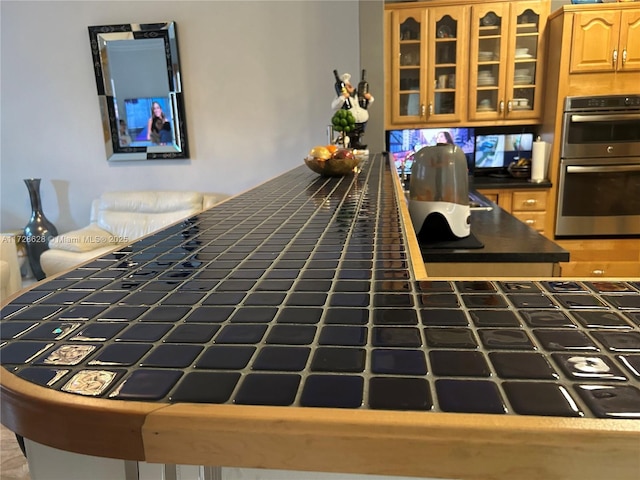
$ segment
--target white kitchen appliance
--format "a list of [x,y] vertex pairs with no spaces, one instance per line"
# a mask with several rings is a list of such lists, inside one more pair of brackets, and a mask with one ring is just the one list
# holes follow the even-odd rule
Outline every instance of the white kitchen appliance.
[[464,238],[470,236],[470,208],[468,192],[468,170],[466,158],[461,149],[451,144],[439,144],[435,146],[424,147],[415,154],[411,172],[409,204],[409,211],[412,222],[419,239],[430,239],[439,240]]

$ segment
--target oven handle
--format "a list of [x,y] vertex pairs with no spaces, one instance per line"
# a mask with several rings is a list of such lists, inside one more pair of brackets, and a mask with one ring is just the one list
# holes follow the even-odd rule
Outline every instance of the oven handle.
[[581,115],[575,114],[570,117],[572,122],[577,123],[583,123],[594,122],[628,120],[640,120],[640,114],[626,114],[604,115]]
[[640,165],[631,165],[627,166],[621,165],[616,165],[612,166],[567,166],[566,169],[567,173],[604,173],[621,172],[625,172],[640,171]]

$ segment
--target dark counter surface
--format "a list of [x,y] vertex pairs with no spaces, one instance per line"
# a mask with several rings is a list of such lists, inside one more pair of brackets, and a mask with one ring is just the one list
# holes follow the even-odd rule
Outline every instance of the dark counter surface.
[[[478,249],[470,249],[458,248],[454,249],[432,248],[424,244],[420,244],[424,260],[429,263],[456,262],[530,262],[547,263],[568,262],[570,256],[569,252],[540,234],[495,204],[484,198],[493,207],[490,211],[482,210],[471,210],[471,231],[485,247]],[[477,191],[473,194],[480,195]]]
[[477,189],[539,189],[550,188],[552,185],[550,181],[546,179],[540,182],[532,182],[528,179],[524,178],[515,178],[510,176],[506,177],[503,176],[497,177],[486,175],[476,176],[471,177],[471,187]]
[[[89,454],[170,463],[211,464],[457,478],[560,478],[570,454],[573,479],[597,470],[606,478],[630,478],[639,465],[633,454],[640,430],[630,419],[640,419],[640,281],[417,280],[412,269],[390,166],[385,159],[375,155],[356,176],[322,178],[302,166],[175,225],[33,287],[1,308],[2,422],[24,436],[55,447]],[[499,210],[482,217],[490,224]],[[607,477],[612,462],[619,468]],[[505,232],[492,236],[506,242]]]

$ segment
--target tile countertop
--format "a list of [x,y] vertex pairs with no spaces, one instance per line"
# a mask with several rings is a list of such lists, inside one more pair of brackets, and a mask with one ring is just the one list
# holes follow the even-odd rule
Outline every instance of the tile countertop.
[[364,162],[359,175],[324,179],[301,166],[197,215],[57,277],[38,283],[2,308],[0,356],[2,423],[34,441],[74,452],[160,463],[199,464],[449,478],[638,478],[640,458],[640,280],[421,280],[413,270],[393,175],[386,158],[377,155]]

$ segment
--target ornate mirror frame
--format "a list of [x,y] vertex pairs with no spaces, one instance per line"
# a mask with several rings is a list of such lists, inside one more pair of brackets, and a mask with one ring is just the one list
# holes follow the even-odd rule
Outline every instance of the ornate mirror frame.
[[[101,113],[107,161],[125,161],[167,159],[188,159],[188,150],[184,106],[175,21],[166,23],[93,26],[88,27],[95,75]],[[164,130],[161,138],[155,130],[150,128],[154,101],[161,105]],[[120,131],[121,121],[125,122],[122,135]]]

